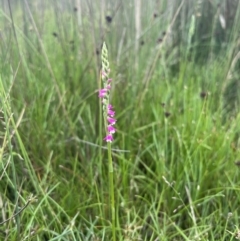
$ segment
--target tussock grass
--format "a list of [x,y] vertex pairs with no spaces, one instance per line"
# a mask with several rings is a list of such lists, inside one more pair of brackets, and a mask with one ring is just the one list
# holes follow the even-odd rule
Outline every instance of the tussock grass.
[[[135,9],[136,1],[117,1],[112,4],[102,1],[95,4],[91,1],[67,1],[45,2],[37,1],[23,1],[19,4],[11,3],[11,11],[5,2],[0,12],[1,17],[0,106],[0,223],[0,240],[111,240],[111,231],[108,180],[107,151],[105,146],[101,147],[102,137],[99,133],[100,110],[98,97],[100,66],[100,53],[103,40],[107,42],[113,85],[111,102],[116,109],[117,129],[116,139],[112,146],[115,176],[117,240],[223,240],[236,240],[239,235],[239,128],[239,102],[237,93],[239,52],[239,6],[233,1],[228,3],[225,13],[229,11],[229,15],[223,15],[224,6],[216,1],[199,1],[193,6],[191,1],[171,1],[148,2]],[[192,15],[196,16],[193,36],[189,37]],[[225,30],[221,29],[220,14],[228,23]]]

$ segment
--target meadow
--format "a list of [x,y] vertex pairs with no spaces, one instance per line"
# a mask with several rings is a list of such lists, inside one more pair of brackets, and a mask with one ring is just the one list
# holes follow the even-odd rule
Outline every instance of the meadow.
[[[65,0],[59,1],[37,0],[8,1],[0,0],[0,193],[0,240],[7,241],[112,241],[227,241],[240,239],[240,181],[239,177],[240,167],[240,86],[239,82],[240,34],[240,8],[238,0],[181,0],[144,1],[130,0]],[[102,105],[98,92],[102,85],[101,71],[102,65],[101,59],[103,42],[107,45],[112,82],[110,99],[116,113],[116,131],[111,147],[113,170],[116,239],[113,235],[113,223],[111,217],[111,192],[109,184],[108,144],[103,140],[104,136]]]

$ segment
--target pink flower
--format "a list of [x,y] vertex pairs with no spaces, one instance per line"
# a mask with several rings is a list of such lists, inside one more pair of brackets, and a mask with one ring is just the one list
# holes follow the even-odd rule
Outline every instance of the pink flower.
[[112,142],[113,140],[113,135],[116,131],[115,127],[113,126],[116,122],[116,119],[112,117],[116,116],[115,115],[115,112],[111,104],[109,104],[109,98],[111,87],[111,85],[112,79],[108,77],[109,73],[110,73],[110,69],[108,68],[108,64],[104,65],[104,61],[103,63],[103,68],[101,72],[102,82],[103,80],[103,89],[100,89],[99,92],[98,96],[101,98],[102,98],[103,110],[104,115],[107,120],[107,131],[106,129],[107,134],[105,138],[103,139],[107,142]]
[[107,89],[103,89],[99,90],[99,97],[101,98],[105,97],[106,93],[107,93]]
[[110,117],[114,117],[115,113],[116,112],[110,109],[109,108],[107,113]]
[[112,110],[113,108],[111,104],[109,104],[108,107],[109,110]]
[[102,78],[107,77],[107,74],[103,71],[100,73],[102,74]]
[[109,134],[103,139],[107,142],[112,142],[113,140],[113,138],[112,134]]
[[107,121],[108,121],[110,125],[114,125],[116,123],[116,119],[115,119],[111,117],[107,117]]
[[111,125],[110,124],[107,128],[109,134],[111,134],[115,133],[116,129]]

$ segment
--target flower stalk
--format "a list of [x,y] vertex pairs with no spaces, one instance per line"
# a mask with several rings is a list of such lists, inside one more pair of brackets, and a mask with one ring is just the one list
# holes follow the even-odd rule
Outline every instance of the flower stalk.
[[105,42],[103,44],[101,58],[102,56],[102,66],[101,75],[103,86],[103,88],[99,90],[99,94],[98,95],[102,100],[102,107],[103,111],[104,125],[106,133],[106,135],[104,139],[107,143],[108,147],[108,161],[109,183],[110,200],[111,212],[111,217],[112,233],[113,241],[116,241],[116,236],[115,203],[114,180],[114,171],[112,157],[111,143],[112,143],[114,139],[113,136],[116,130],[114,126],[116,122],[115,116],[115,112],[112,105],[111,105],[109,101],[110,97],[111,85],[112,79],[109,78],[110,68],[109,69],[108,53],[107,48]]

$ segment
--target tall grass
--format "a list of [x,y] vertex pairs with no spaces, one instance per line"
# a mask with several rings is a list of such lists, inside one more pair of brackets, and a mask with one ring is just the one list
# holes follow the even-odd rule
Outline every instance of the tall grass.
[[[111,240],[111,223],[108,219],[111,208],[109,204],[107,147],[101,147],[102,135],[99,123],[100,110],[97,96],[101,65],[100,53],[103,41],[107,42],[113,82],[111,102],[117,110],[117,134],[112,147],[115,178],[117,240],[235,240],[239,232],[239,128],[238,68],[239,56],[239,7],[237,1],[151,1],[143,2],[139,7],[136,1],[35,1],[24,0],[19,2],[2,1],[0,11],[1,45],[0,122],[0,210],[0,240]],[[221,24],[220,15],[227,23],[224,29]],[[194,34],[190,36],[190,29],[194,23]],[[195,23],[190,21],[195,15]]]

